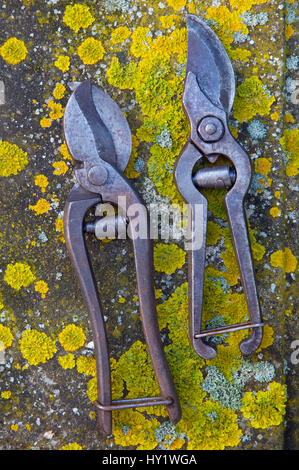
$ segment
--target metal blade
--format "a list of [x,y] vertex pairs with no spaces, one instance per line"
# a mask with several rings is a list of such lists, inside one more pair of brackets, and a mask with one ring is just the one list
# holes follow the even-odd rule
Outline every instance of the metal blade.
[[190,71],[196,75],[199,86],[212,103],[226,112],[230,112],[233,104],[235,93],[235,79],[232,65],[223,45],[212,29],[194,15],[187,15],[188,51],[186,74]]
[[89,80],[82,83],[76,83],[73,87],[73,92],[66,107],[64,118],[64,130],[67,145],[71,154],[75,160],[80,161],[92,160],[96,165],[99,158],[101,158],[114,166],[120,171],[124,171],[130,158],[132,143],[130,128],[125,117],[116,103],[102,90],[91,84]]

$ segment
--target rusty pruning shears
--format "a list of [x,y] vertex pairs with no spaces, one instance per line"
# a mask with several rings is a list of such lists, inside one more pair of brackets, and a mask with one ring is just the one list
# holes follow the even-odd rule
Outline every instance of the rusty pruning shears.
[[[262,326],[260,309],[255,280],[249,239],[243,204],[251,179],[251,163],[248,155],[231,135],[228,125],[228,116],[232,108],[235,92],[235,83],[234,72],[229,58],[220,40],[210,27],[193,15],[188,15],[187,20],[188,52],[183,97],[183,107],[190,123],[190,136],[176,163],[175,176],[177,188],[192,212],[189,218],[189,233],[193,234],[202,229],[202,246],[190,248],[188,260],[189,310],[189,331],[191,343],[196,353],[206,359],[213,359],[216,355],[216,350],[205,341],[205,337],[251,328],[251,335],[240,343],[240,349],[243,354],[250,354],[259,347],[262,337]],[[227,216],[246,300],[251,321],[212,329],[202,330],[202,314],[208,203],[206,198],[198,191],[202,188],[227,188],[228,191],[224,199]],[[196,204],[203,208],[202,227],[196,225]],[[207,162],[214,164],[220,155],[228,159],[232,165],[203,165]]]
[[[120,216],[114,220],[117,232],[122,223],[127,224],[134,216],[128,214],[128,207],[132,204],[142,204],[142,201],[123,174],[131,155],[131,133],[126,119],[116,103],[103,91],[88,80],[73,87],[73,92],[67,104],[64,117],[64,130],[67,147],[75,162],[76,183],[70,193],[64,212],[64,231],[67,248],[75,271],[77,275],[88,310],[95,348],[97,375],[97,399],[95,403],[101,432],[109,436],[112,431],[112,410],[160,405],[166,405],[171,420],[174,424],[180,419],[181,413],[179,402],[163,349],[156,313],[153,272],[153,251],[149,231],[150,224],[146,221],[148,232],[146,237],[132,237],[133,244],[138,292],[141,316],[145,338],[160,390],[161,396],[130,399],[112,400],[109,356],[104,317],[88,252],[85,241],[85,232],[99,233],[103,219],[96,217],[93,222],[85,222],[87,213],[93,206],[109,203],[118,207]],[[148,214],[145,210],[144,217],[148,218]]]

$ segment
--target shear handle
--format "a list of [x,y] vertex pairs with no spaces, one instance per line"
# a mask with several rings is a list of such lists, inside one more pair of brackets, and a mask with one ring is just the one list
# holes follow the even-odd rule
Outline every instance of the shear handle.
[[[179,402],[176,391],[163,348],[157,317],[153,274],[154,270],[153,261],[153,245],[150,236],[150,225],[148,212],[141,200],[124,176],[113,169],[113,178],[104,185],[101,190],[102,198],[103,202],[111,203],[117,205],[121,205],[122,213],[127,215],[129,227],[134,225],[134,220],[137,215],[129,210],[132,206],[137,204],[141,211],[138,215],[138,220],[145,229],[145,233],[137,237],[131,234],[133,246],[135,263],[136,275],[141,317],[145,338],[153,366],[160,390],[162,398],[172,400],[166,405],[171,421],[174,423],[178,422],[181,416],[181,411]],[[107,170],[112,174],[112,168]]]
[[[206,244],[207,218],[208,201],[198,190],[192,182],[192,171],[195,165],[203,156],[193,144],[188,142],[182,151],[175,168],[175,177],[177,188],[187,204],[191,213],[188,214],[188,233],[193,237],[188,248],[188,288],[189,310],[189,335],[191,344],[198,355],[208,360],[213,359],[216,355],[215,349],[204,342],[202,337],[198,337],[201,331],[203,300],[203,291],[205,267]],[[197,210],[202,207],[202,220],[198,221],[196,217]],[[202,239],[198,239],[199,235]]]
[[[80,185],[75,185],[70,194],[64,210],[64,232],[67,249],[74,269],[79,282],[84,299],[88,309],[95,349],[96,364],[97,370],[98,393],[97,397],[99,402],[108,405],[110,405],[112,399],[111,394],[110,368],[108,346],[102,309],[85,241],[83,227],[83,223],[85,215],[90,208],[101,201],[101,196],[83,190]],[[101,432],[109,436],[112,431],[112,421],[111,412],[102,410],[98,412],[98,419]]]

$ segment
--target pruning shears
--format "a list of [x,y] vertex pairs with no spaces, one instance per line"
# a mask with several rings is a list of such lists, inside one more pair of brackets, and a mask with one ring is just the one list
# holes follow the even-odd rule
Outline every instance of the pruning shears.
[[[112,410],[160,405],[166,405],[171,420],[174,424],[180,419],[181,413],[179,402],[163,349],[156,313],[153,272],[153,252],[148,220],[144,225],[148,231],[145,237],[133,237],[133,243],[140,310],[145,338],[160,390],[161,396],[130,399],[112,400],[109,355],[104,317],[85,240],[86,232],[100,233],[104,218],[96,217],[93,222],[86,222],[86,213],[95,206],[108,203],[118,207],[120,215],[112,222],[118,230],[132,220],[135,216],[129,215],[128,208],[133,204],[142,204],[141,199],[123,174],[130,158],[132,141],[129,126],[125,117],[116,103],[102,90],[88,80],[75,85],[66,107],[64,118],[64,130],[67,147],[75,162],[76,183],[70,193],[64,212],[64,229],[66,244],[72,264],[78,278],[88,311],[94,341],[98,384],[95,406],[101,431],[108,436],[112,431]],[[147,220],[148,214],[145,209],[143,215]]]
[[[188,15],[187,20],[188,51],[183,96],[183,107],[190,124],[190,135],[176,163],[175,178],[178,190],[191,209],[189,220],[189,233],[193,234],[200,230],[202,231],[202,245],[196,248],[193,242],[188,258],[189,314],[189,331],[191,344],[198,355],[206,359],[213,359],[216,355],[216,350],[207,342],[205,337],[250,328],[251,335],[240,343],[240,351],[246,355],[255,351],[261,343],[263,327],[256,285],[250,244],[244,210],[244,199],[250,185],[252,172],[250,159],[248,155],[231,134],[228,125],[228,116],[232,108],[235,92],[235,81],[233,67],[222,43],[210,27],[194,15]],[[225,207],[248,309],[251,321],[212,329],[202,330],[202,314],[206,243],[208,201],[200,192],[200,188],[226,188],[228,191],[224,199]],[[201,205],[203,213],[201,226],[196,226],[196,205]],[[214,164],[221,155],[229,160],[229,165],[204,165],[205,163]]]

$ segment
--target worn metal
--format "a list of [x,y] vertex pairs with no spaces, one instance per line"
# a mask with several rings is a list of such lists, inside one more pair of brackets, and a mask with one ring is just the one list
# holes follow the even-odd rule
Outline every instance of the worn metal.
[[[176,163],[175,178],[178,189],[184,199],[191,206],[191,216],[189,222],[189,234],[202,229],[203,242],[201,247],[193,247],[189,251],[189,325],[190,339],[196,353],[208,360],[216,357],[216,350],[204,341],[204,337],[247,328],[251,328],[251,335],[239,344],[242,354],[251,354],[259,347],[262,337],[262,326],[260,308],[256,286],[250,245],[243,204],[251,181],[251,163],[248,155],[230,133],[227,120],[234,101],[235,83],[233,68],[222,43],[210,27],[193,15],[188,15],[187,20],[188,42],[188,52],[186,74],[183,96],[183,107],[190,123],[190,136]],[[224,200],[236,256],[239,267],[241,280],[246,298],[250,321],[241,324],[201,331],[206,242],[208,200],[198,191],[200,187],[229,188]],[[206,162],[215,163],[220,155],[226,157],[233,167],[213,167],[201,168],[195,172],[196,165]],[[195,227],[195,207],[199,204],[203,209],[203,227]]]
[[[141,316],[145,338],[162,397],[153,397],[131,400],[112,401],[109,355],[103,312],[85,242],[85,232],[100,232],[105,226],[97,218],[94,223],[85,221],[86,213],[96,205],[108,203],[118,207],[120,214],[126,214],[130,204],[143,203],[123,174],[131,154],[131,134],[127,121],[115,102],[103,91],[87,81],[76,85],[66,107],[64,118],[64,130],[67,146],[75,162],[75,171],[77,182],[72,189],[65,207],[64,216],[64,230],[67,249],[82,290],[88,311],[94,340],[97,371],[98,394],[95,404],[101,431],[108,436],[112,431],[111,412],[116,409],[140,406],[166,405],[171,420],[174,424],[180,419],[181,413],[179,402],[163,349],[157,319],[154,290],[153,267],[153,249],[149,231],[149,224],[147,219],[148,234],[145,238],[133,238],[136,274]],[[107,229],[111,228],[111,222],[105,221]],[[146,210],[142,216],[149,218]],[[128,215],[127,219],[128,223],[133,217]],[[113,225],[118,227],[118,222],[114,220]]]

